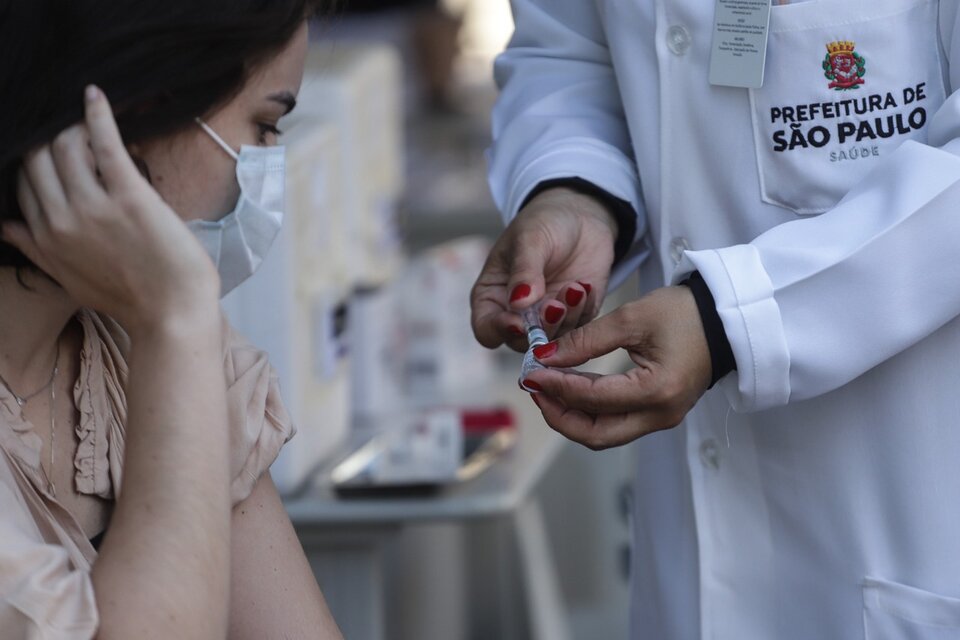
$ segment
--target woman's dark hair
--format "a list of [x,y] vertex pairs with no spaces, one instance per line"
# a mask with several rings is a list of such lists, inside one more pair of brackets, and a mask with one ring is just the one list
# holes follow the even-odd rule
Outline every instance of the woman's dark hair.
[[[83,87],[92,83],[101,87],[112,102],[123,138],[129,144],[181,130],[236,96],[253,69],[282,50],[305,20],[332,6],[332,0],[0,0],[0,221],[22,218],[16,195],[16,177],[24,154],[83,118]],[[30,266],[28,259],[0,240],[0,266]]]

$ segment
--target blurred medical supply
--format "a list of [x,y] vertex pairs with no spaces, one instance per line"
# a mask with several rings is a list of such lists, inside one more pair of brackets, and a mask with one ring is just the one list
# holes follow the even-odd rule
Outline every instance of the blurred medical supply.
[[[382,638],[565,637],[542,632],[544,611],[586,632],[573,637],[619,637],[627,591],[620,575],[625,527],[615,497],[630,466],[622,451],[601,458],[580,453],[543,425],[536,408],[513,383],[521,356],[505,350],[491,352],[478,345],[470,328],[469,292],[500,226],[486,184],[483,150],[489,142],[489,107],[495,95],[491,77],[492,56],[510,36],[510,11],[506,1],[440,0],[434,4],[463,23],[445,110],[425,109],[425,100],[410,99],[433,80],[418,77],[416,34],[399,9],[343,16],[315,31],[297,109],[280,124],[287,149],[287,215],[277,241],[258,272],[222,302],[236,328],[270,356],[298,431],[271,469],[328,602],[347,637]],[[534,314],[526,326],[531,346],[547,342]],[[564,582],[562,595],[547,542],[557,547],[556,568]],[[608,550],[582,555],[582,547]]]
[[452,407],[408,410],[395,415],[388,429],[381,430],[335,467],[331,473],[331,480],[338,494],[348,497],[355,496],[413,495],[435,492],[453,483],[471,481],[496,461],[497,457],[511,448],[516,441],[515,417],[511,409],[499,406],[488,409],[463,410]]
[[[384,46],[325,43],[312,49],[298,107],[287,124],[288,166],[288,216],[277,243],[257,275],[224,300],[224,307],[236,327],[257,345],[268,351],[281,379],[281,388],[300,431],[273,467],[273,476],[281,491],[288,494],[302,486],[313,472],[349,441],[354,425],[382,424],[381,442],[403,442],[404,426],[394,416],[438,405],[483,406],[495,370],[494,355],[474,341],[469,321],[469,291],[489,251],[489,240],[470,237],[434,248],[409,261],[403,255],[395,217],[402,188],[402,125],[400,64],[396,53]],[[389,474],[400,473],[394,455],[377,464]],[[406,456],[410,469],[426,458]]]
[[288,152],[287,217],[276,246],[254,277],[224,300],[224,308],[236,327],[258,346],[268,351],[280,377],[282,392],[300,431],[271,469],[278,488],[285,493],[297,489],[326,458],[349,437],[352,418],[349,313],[356,291],[385,285],[398,270],[403,260],[396,223],[396,210],[403,183],[403,112],[400,99],[402,81],[398,54],[387,46],[322,43],[312,47],[298,107],[285,124]]
[[350,342],[354,358],[352,406],[356,416],[370,421],[389,415],[400,406],[429,407],[439,402],[478,405],[488,401],[484,392],[495,376],[495,362],[493,353],[479,346],[473,338],[469,320],[469,291],[482,266],[489,244],[486,239],[466,238],[440,246],[409,261],[393,281],[378,288],[359,291],[353,298],[350,315]]
[[463,430],[459,411],[448,409],[438,409],[431,411],[398,417],[390,427],[377,435],[332,471],[332,480],[339,491],[371,487],[386,488],[405,487],[409,488],[441,486],[454,480],[463,457]]
[[330,235],[348,257],[345,264],[352,281],[365,285],[385,283],[396,271],[402,260],[402,249],[397,221],[398,203],[403,187],[403,138],[402,65],[398,53],[389,46],[335,42],[318,42],[311,49],[297,107],[285,123],[285,130],[291,139],[299,137],[319,124],[332,126],[340,135],[330,141],[333,159],[340,165],[338,178],[343,202],[338,214],[343,216],[345,235]]
[[421,406],[428,405],[440,398],[465,405],[476,405],[485,403],[496,372],[493,353],[476,343],[470,324],[469,293],[486,259],[490,242],[484,238],[468,237],[441,245],[422,254],[408,266],[398,283],[403,295],[399,297],[401,317],[407,328],[407,352],[404,391],[410,401]]

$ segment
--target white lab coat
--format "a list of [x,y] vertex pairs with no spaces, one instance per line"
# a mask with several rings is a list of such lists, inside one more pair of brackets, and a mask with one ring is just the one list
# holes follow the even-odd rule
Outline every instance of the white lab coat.
[[[513,0],[518,31],[495,67],[502,94],[495,112],[490,184],[505,216],[510,219],[537,182],[578,175],[633,203],[639,215],[635,247],[613,278],[639,267],[646,287],[659,286],[697,268],[713,293],[739,368],[701,400],[681,427],[640,440],[635,514],[632,637],[648,639],[788,640],[960,638],[960,107],[960,28],[956,0],[817,0],[773,7],[765,84],[760,90],[713,87],[707,82],[715,3],[708,0]],[[831,52],[845,53],[858,67],[834,73]]]

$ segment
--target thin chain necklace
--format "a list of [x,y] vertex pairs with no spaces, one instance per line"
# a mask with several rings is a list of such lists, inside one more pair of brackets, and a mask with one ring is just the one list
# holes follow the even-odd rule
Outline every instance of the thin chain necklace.
[[0,381],[11,394],[17,402],[19,406],[23,406],[29,401],[51,387],[58,372],[58,368],[60,349],[59,339],[58,338],[55,359],[50,377],[44,385],[32,393],[25,396],[21,396],[16,393],[8,382],[0,374]]
[[56,490],[53,478],[53,473],[55,461],[56,437],[56,379],[59,369],[60,343],[58,338],[54,363],[50,378],[45,385],[36,391],[26,396],[19,396],[0,374],[0,382],[13,396],[21,408],[30,400],[49,388],[50,392],[50,463],[48,468],[47,479],[51,495],[56,497]]

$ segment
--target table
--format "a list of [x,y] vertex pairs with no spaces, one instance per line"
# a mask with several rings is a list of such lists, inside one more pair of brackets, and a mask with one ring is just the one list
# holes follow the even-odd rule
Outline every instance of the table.
[[535,405],[511,383],[491,389],[491,396],[514,410],[519,435],[515,447],[474,480],[447,488],[436,496],[412,498],[380,498],[338,499],[329,482],[329,466],[318,473],[312,486],[303,494],[286,501],[286,507],[315,571],[324,575],[324,590],[337,619],[350,637],[374,640],[386,637],[382,585],[384,544],[405,526],[426,522],[473,522],[507,517],[513,525],[530,622],[531,639],[567,640],[570,634],[542,512],[533,492],[568,441],[546,427]]

